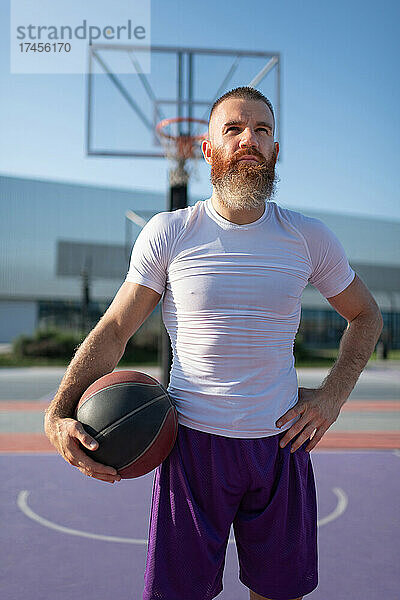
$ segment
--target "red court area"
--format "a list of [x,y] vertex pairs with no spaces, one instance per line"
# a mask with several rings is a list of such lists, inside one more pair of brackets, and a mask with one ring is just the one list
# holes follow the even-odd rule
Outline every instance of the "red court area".
[[[328,430],[319,443],[317,449],[400,449],[400,431],[394,429],[382,431],[340,431]],[[7,432],[0,434],[0,452],[41,452],[48,453],[56,452],[54,448],[43,433]],[[350,402],[344,405],[341,412],[346,413],[372,414],[377,413],[400,413],[400,402],[387,400],[369,401],[360,401]],[[49,404],[41,402],[10,402],[2,401],[0,405],[0,412],[30,412],[43,413]]]

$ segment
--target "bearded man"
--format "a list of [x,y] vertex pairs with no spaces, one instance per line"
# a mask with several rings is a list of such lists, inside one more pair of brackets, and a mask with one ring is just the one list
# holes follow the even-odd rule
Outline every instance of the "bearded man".
[[[240,568],[240,580],[250,589],[250,600],[299,600],[316,588],[318,582],[316,493],[310,452],[335,420],[372,353],[382,329],[382,317],[373,296],[351,268],[339,240],[321,221],[284,208],[271,200],[276,184],[275,167],[280,145],[274,139],[274,113],[270,101],[254,88],[242,87],[230,91],[215,102],[210,115],[208,138],[202,144],[204,158],[211,167],[212,197],[187,208],[155,215],[143,228],[133,248],[128,275],[106,313],[79,348],[46,415],[45,432],[63,457],[86,474],[111,483],[120,479],[116,470],[93,461],[79,449],[78,440],[88,449],[93,440],[71,416],[83,391],[97,378],[115,369],[128,341],[162,298],[162,316],[171,340],[173,359],[168,390],[178,411],[179,431],[173,451],[155,472],[143,600],[210,600],[221,592],[226,551],[231,525],[234,530]],[[302,293],[308,282],[315,286],[349,323],[340,343],[338,360],[318,389],[298,388],[292,345],[300,322]]]

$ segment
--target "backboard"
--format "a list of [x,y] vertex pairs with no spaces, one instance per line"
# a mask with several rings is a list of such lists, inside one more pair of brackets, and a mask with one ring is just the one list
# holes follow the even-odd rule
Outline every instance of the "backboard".
[[[87,156],[161,158],[166,155],[156,128],[157,124],[164,119],[177,118],[175,135],[200,135],[206,131],[206,127],[190,120],[208,120],[210,108],[216,99],[234,87],[248,85],[256,88],[269,98],[274,106],[276,125],[275,140],[282,136],[280,80],[281,59],[279,52],[266,52],[218,49],[171,47],[104,44],[94,44],[89,47],[88,63],[86,152]],[[150,49],[151,73],[144,73],[142,65]],[[199,143],[194,158],[201,156]],[[189,122],[182,122],[181,117],[188,118]]]

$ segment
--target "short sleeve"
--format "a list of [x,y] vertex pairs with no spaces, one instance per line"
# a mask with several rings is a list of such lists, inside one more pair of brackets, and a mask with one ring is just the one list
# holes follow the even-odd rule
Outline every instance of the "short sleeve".
[[345,289],[354,279],[355,273],[349,264],[344,248],[337,237],[323,222],[318,219],[311,219],[315,222],[307,237],[307,243],[311,257],[312,267],[312,272],[309,278],[309,283],[316,287],[323,296],[327,298],[337,295]]
[[151,218],[141,231],[136,240],[132,250],[129,269],[125,281],[141,284],[163,294],[165,287],[167,274],[168,241],[167,224],[165,213],[158,213]]

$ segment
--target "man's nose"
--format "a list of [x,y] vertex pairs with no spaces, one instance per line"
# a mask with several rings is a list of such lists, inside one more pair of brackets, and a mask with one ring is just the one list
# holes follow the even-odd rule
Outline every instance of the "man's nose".
[[247,128],[243,130],[241,138],[239,144],[240,148],[253,147],[258,148],[258,143],[257,138],[254,131],[250,128]]

